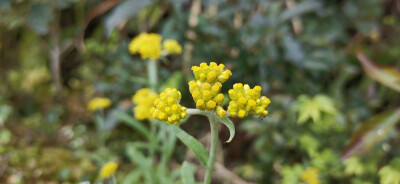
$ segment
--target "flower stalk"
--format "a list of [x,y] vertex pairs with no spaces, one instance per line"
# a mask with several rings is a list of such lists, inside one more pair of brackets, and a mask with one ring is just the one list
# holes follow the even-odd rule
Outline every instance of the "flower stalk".
[[147,63],[147,71],[148,75],[149,83],[150,88],[154,91],[158,91],[156,89],[158,84],[157,69],[157,61],[155,60],[149,59],[149,61]]
[[207,116],[209,117],[208,118],[210,123],[211,133],[210,148],[210,152],[209,159],[207,165],[207,170],[204,179],[204,184],[210,184],[212,179],[212,175],[214,168],[215,163],[217,154],[219,129],[218,120],[216,116],[217,115],[211,114]]

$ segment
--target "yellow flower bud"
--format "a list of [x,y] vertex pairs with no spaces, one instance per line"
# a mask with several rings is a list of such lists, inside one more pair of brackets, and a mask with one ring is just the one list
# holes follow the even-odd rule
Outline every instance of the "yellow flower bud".
[[179,105],[179,103],[181,99],[181,94],[178,90],[170,88],[166,88],[165,91],[160,94],[158,100],[158,104],[154,104],[154,109],[152,115],[155,118],[161,121],[167,121],[169,125],[170,124],[173,124],[178,125],[181,119],[184,119],[187,115],[186,111],[186,107]]
[[220,106],[219,105],[216,109],[216,114],[220,117],[225,117],[226,115],[226,111]]
[[189,90],[191,93],[193,98],[196,103],[196,108],[203,110],[207,110],[214,111],[218,116],[222,117],[226,116],[226,112],[221,106],[224,99],[224,95],[220,92],[222,85],[222,83],[229,79],[232,74],[230,70],[225,69],[225,65],[216,63],[212,61],[209,65],[202,63],[198,66],[194,66],[190,69],[193,71],[194,75],[197,80],[189,82]]
[[200,66],[193,66],[192,69],[196,79],[202,82],[207,82],[211,84],[216,82],[220,82],[222,83],[226,81],[232,74],[229,69],[224,69],[225,66],[222,64],[218,65],[214,62],[211,62],[209,66],[205,63],[201,63]]
[[244,85],[240,83],[233,84],[233,88],[228,91],[231,100],[228,107],[228,111],[232,117],[238,117],[242,118],[250,114],[258,115],[264,117],[268,115],[268,110],[264,110],[269,106],[270,102],[269,98],[265,97],[266,96],[261,96],[261,90],[262,90],[260,86],[255,86],[252,90],[248,84]]

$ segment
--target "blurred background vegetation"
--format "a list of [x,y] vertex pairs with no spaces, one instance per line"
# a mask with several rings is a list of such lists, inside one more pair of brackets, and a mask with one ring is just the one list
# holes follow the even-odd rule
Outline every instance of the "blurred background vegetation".
[[[231,143],[223,143],[229,136],[228,129],[221,128],[221,148],[215,172],[214,183],[302,183],[301,176],[306,169],[312,167],[318,170],[320,183],[379,183],[398,184],[400,180],[400,150],[395,148],[399,144],[400,96],[400,1],[392,0],[161,0],[0,0],[0,183],[76,183],[82,181],[98,181],[98,172],[103,161],[116,158],[120,165],[116,174],[118,181],[127,183],[126,176],[138,166],[130,161],[130,152],[125,149],[124,143],[143,140],[143,136],[116,119],[111,112],[123,111],[132,114],[131,96],[139,89],[146,85],[145,61],[129,54],[128,45],[131,39],[142,32],[160,33],[164,38],[176,39],[183,47],[183,55],[171,56],[161,63],[159,75],[163,83],[160,88],[175,87],[182,91],[183,97],[181,104],[190,107],[195,107],[186,83],[193,78],[190,67],[199,63],[213,61],[224,64],[234,73],[221,90],[225,93],[236,82],[248,83],[252,86],[261,85],[264,94],[272,100],[267,118],[248,117],[244,119],[232,119],[237,127],[236,136]],[[104,126],[100,132],[95,125],[96,117],[86,109],[87,102],[96,96],[107,97],[112,100],[112,107],[105,111]],[[207,138],[209,130],[204,118],[192,117],[181,127],[200,140]],[[193,158],[182,143],[178,143],[168,164],[168,168],[179,168],[184,160]],[[99,143],[98,138],[106,135],[104,144]],[[200,179],[201,171],[196,171],[196,178]]]

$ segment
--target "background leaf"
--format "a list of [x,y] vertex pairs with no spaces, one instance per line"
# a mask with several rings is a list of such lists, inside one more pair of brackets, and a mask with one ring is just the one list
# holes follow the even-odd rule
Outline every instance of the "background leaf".
[[136,130],[140,133],[142,134],[149,139],[151,139],[149,130],[141,122],[137,120],[125,113],[119,112],[121,111],[117,111],[112,114],[116,117],[116,118],[120,120],[124,123]]
[[141,1],[137,0],[125,0],[125,1],[116,6],[111,13],[105,20],[105,25],[107,34],[109,35],[115,27],[123,21],[135,15],[143,8],[151,4],[153,0],[145,0]]
[[396,70],[393,68],[379,66],[373,63],[366,57],[361,53],[357,53],[357,57],[361,63],[365,71],[370,78],[398,92],[400,92],[400,73]]
[[226,142],[228,143],[231,142],[232,138],[233,139],[235,135],[235,127],[232,121],[227,117],[223,118],[220,118],[219,121],[224,124],[224,125],[228,127],[230,133],[230,137],[229,138]]
[[181,175],[182,183],[185,184],[195,184],[194,171],[195,173],[196,166],[189,163],[185,161],[184,161],[181,167],[180,172],[181,170]]
[[300,15],[306,13],[317,10],[321,8],[321,3],[317,1],[313,0],[307,0],[309,1],[304,1],[292,8],[287,9],[281,13],[280,18],[279,16],[279,21],[282,22],[286,21],[292,18]]
[[53,14],[51,9],[49,5],[47,4],[35,4],[31,6],[28,17],[28,21],[31,28],[37,33],[41,35],[47,34],[49,32],[49,28],[48,25],[51,20],[53,20]]
[[393,111],[389,111],[375,116],[359,125],[359,126],[353,134],[349,141],[349,142],[342,152],[342,160],[344,160],[352,155],[364,153],[387,136],[389,132],[393,130],[394,125],[399,122],[400,118],[400,108]]

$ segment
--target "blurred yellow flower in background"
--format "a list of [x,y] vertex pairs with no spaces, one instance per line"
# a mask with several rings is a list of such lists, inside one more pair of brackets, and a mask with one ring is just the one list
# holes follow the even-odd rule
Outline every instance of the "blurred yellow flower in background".
[[102,179],[106,179],[110,177],[110,176],[114,174],[118,167],[118,164],[115,162],[109,162],[105,164],[104,164],[101,169],[100,172],[100,178]]
[[153,106],[154,102],[158,97],[158,94],[154,92],[147,88],[145,88],[138,90],[132,97],[132,102],[136,105],[133,110],[135,118],[139,120],[143,120],[147,119],[147,120],[151,121],[153,118],[151,110]]
[[318,173],[319,173],[318,169],[317,169],[313,167],[308,167],[301,175],[301,180],[307,183],[308,184],[319,184]]
[[161,35],[154,33],[141,33],[141,34],[134,38],[132,40],[129,45],[129,50],[131,54],[140,54],[141,58],[145,59],[149,58],[154,60],[159,59],[162,53],[161,43],[162,37]]
[[167,51],[169,55],[170,54],[181,54],[182,52],[182,48],[180,44],[175,40],[171,39],[166,39],[163,43],[163,49]]
[[104,109],[110,106],[111,106],[111,100],[107,98],[101,98],[97,97],[99,98],[95,98],[91,100],[90,100],[87,106],[87,108],[88,110],[93,112],[94,111]]

